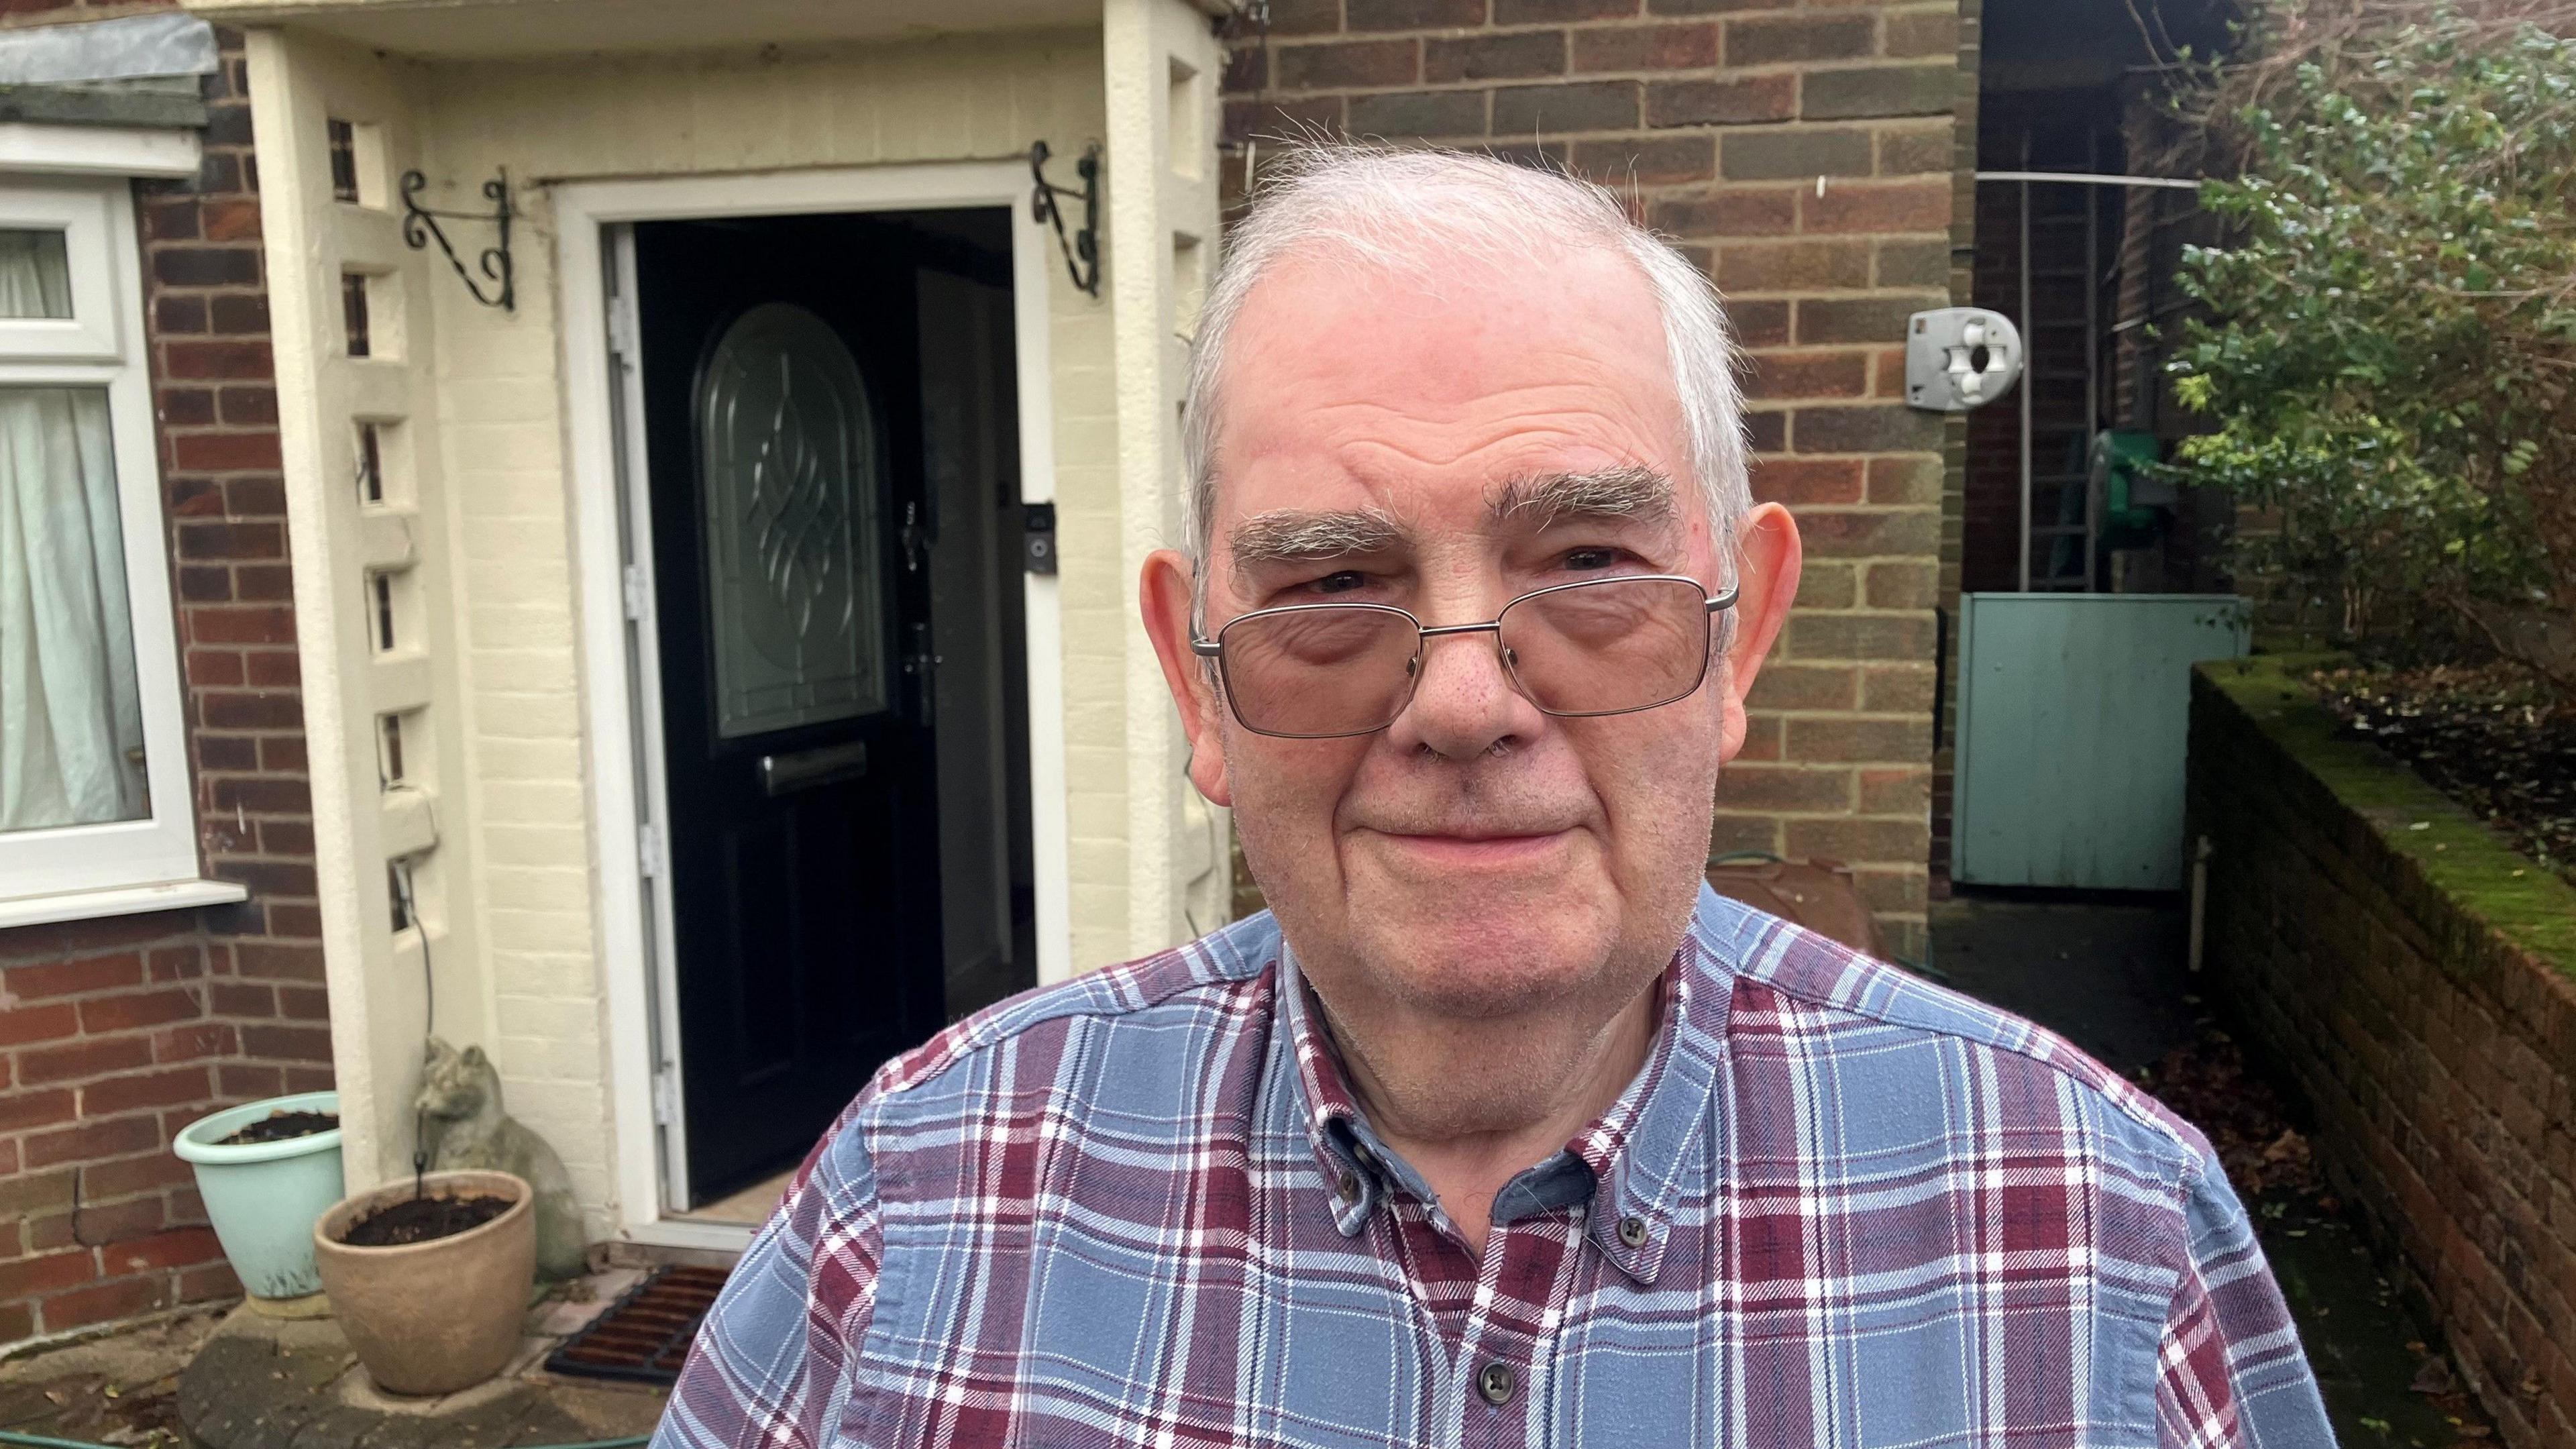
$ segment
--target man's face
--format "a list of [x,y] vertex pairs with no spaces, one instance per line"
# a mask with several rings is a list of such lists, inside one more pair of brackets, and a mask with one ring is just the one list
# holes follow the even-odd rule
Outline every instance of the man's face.
[[[1713,592],[1728,578],[1693,476],[1661,322],[1646,281],[1624,257],[1588,250],[1511,272],[1476,264],[1426,283],[1352,268],[1287,262],[1255,285],[1228,340],[1204,607],[1207,636],[1250,610],[1297,604],[1372,602],[1401,607],[1429,626],[1490,621],[1513,598],[1541,587],[1620,574],[1686,574]],[[1552,718],[1514,689],[1489,632],[1427,640],[1411,701],[1388,729],[1355,737],[1306,741],[1253,734],[1224,708],[1177,636],[1175,562],[1147,575],[1147,615],[1192,731],[1194,782],[1233,811],[1249,867],[1327,1000],[1354,987],[1385,1003],[1450,1019],[1508,1015],[1589,989],[1641,986],[1679,943],[1703,869],[1718,763],[1742,742],[1741,690],[1776,624],[1777,548],[1764,543],[1746,580],[1755,625],[1693,695],[1663,707],[1601,718]]]

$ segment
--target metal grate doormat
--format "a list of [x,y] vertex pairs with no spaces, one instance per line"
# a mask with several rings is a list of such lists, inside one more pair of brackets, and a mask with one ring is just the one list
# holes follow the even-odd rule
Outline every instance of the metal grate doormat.
[[547,1370],[556,1374],[663,1384],[676,1381],[699,1325],[728,1277],[726,1270],[701,1267],[666,1267],[657,1270],[618,1299],[605,1313],[553,1352],[544,1363]]

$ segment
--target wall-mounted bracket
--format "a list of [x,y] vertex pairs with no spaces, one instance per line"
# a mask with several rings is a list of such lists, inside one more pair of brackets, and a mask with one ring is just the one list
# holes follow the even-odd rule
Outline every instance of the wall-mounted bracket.
[[[514,274],[510,247],[511,199],[505,170],[483,184],[481,193],[493,204],[490,213],[433,210],[420,206],[414,197],[428,185],[423,172],[409,169],[401,178],[400,190],[405,211],[402,226],[403,239],[412,249],[425,249],[433,239],[474,298],[483,305],[515,311]],[[488,222],[496,228],[496,244],[482,251],[477,261],[483,277],[497,286],[489,295],[468,269],[438,223],[440,218]]]
[[[1079,191],[1054,185],[1047,178],[1043,168],[1051,153],[1043,140],[1031,143],[1030,164],[1033,180],[1032,219],[1052,223],[1073,284],[1096,299],[1100,286],[1100,267],[1097,249],[1099,194],[1100,147],[1096,143],[1087,147],[1075,167],[1083,183]],[[1082,225],[1069,239],[1060,198],[1076,198],[1083,203]]]

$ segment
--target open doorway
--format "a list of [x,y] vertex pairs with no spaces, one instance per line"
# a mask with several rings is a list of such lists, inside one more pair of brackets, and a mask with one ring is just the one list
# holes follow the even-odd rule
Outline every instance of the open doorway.
[[1009,212],[986,208],[640,221],[609,232],[639,376],[630,426],[642,458],[627,511],[644,584],[631,592],[650,747],[641,763],[658,833],[657,903],[674,1041],[664,1042],[664,1196],[670,1210],[712,1222],[758,1221],[803,1153],[885,1058],[917,1044],[948,1021],[1037,980]]

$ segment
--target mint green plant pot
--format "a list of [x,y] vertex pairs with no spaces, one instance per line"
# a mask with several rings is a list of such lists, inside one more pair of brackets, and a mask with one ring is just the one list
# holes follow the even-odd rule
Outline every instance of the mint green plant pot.
[[173,1147],[179,1157],[191,1164],[208,1218],[230,1263],[249,1296],[266,1299],[298,1298],[321,1291],[312,1240],[314,1225],[344,1194],[340,1131],[336,1129],[275,1142],[220,1146],[223,1138],[275,1112],[310,1111],[336,1115],[339,1109],[336,1091],[323,1091],[267,1099],[214,1113],[181,1130]]

